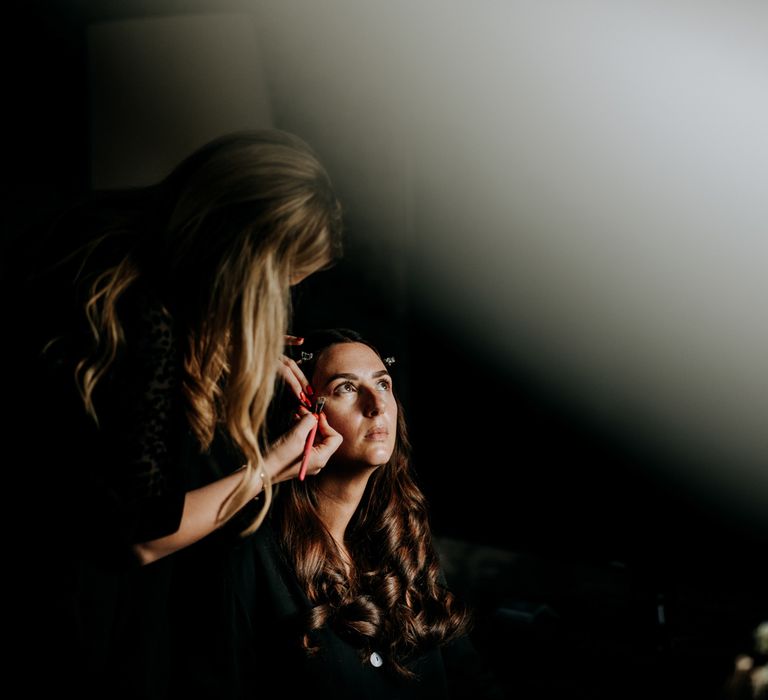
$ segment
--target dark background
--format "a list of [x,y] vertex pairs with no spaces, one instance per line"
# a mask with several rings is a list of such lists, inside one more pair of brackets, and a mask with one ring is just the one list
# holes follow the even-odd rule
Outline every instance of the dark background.
[[[409,418],[417,473],[431,504],[434,529],[450,581],[477,609],[476,641],[507,686],[519,697],[647,697],[720,698],[737,654],[752,652],[752,631],[767,616],[766,528],[759,517],[671,475],[683,460],[695,469],[697,457],[663,448],[584,414],[577,395],[541,380],[482,336],[451,323],[450,316],[437,317],[420,302],[418,271],[407,265],[395,248],[377,247],[366,238],[377,212],[365,211],[348,186],[347,163],[318,137],[311,140],[326,162],[348,208],[346,255],[337,267],[307,280],[296,288],[294,330],[298,335],[314,327],[339,325],[357,328],[398,359],[392,372]],[[6,127],[3,208],[5,242],[16,240],[53,211],[90,188],[89,94],[85,26],[105,16],[96,3],[24,2],[5,10],[5,112],[11,123]],[[274,125],[311,137],[300,128],[306,118],[285,104],[274,109]],[[2,265],[14,266],[6,254]]]

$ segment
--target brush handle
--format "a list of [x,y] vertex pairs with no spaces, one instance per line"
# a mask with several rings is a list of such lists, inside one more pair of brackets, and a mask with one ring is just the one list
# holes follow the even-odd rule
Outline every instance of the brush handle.
[[303,457],[298,477],[302,482],[305,478],[310,456],[318,426],[318,421],[316,421],[307,437],[305,445]]

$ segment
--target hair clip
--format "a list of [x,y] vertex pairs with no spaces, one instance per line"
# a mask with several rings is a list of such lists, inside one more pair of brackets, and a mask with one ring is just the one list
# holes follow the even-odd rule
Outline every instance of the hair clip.
[[384,365],[385,364],[389,367],[390,367],[394,364],[395,364],[396,360],[394,356],[391,356],[383,358]]
[[300,360],[303,361],[309,361],[313,359],[313,353],[309,353],[304,351],[301,351],[300,356]]

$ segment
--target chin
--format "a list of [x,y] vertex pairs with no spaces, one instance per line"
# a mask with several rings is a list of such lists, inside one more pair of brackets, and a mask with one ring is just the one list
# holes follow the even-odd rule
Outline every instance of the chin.
[[336,461],[339,463],[346,463],[349,467],[364,470],[375,469],[386,464],[391,458],[395,448],[376,447],[371,449],[349,454],[336,454]]
[[393,450],[385,450],[377,450],[370,455],[366,461],[372,466],[378,467],[383,465],[387,463],[390,459],[393,453]]

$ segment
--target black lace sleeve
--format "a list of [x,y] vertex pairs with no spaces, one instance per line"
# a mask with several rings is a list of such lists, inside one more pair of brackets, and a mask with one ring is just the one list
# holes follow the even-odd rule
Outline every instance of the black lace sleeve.
[[121,308],[126,342],[105,389],[108,393],[102,426],[109,456],[114,461],[110,466],[107,486],[113,494],[122,537],[130,543],[143,542],[175,532],[181,520],[187,482],[184,466],[191,442],[184,413],[181,391],[181,358],[172,320],[160,303],[148,290],[140,286],[130,292]]

